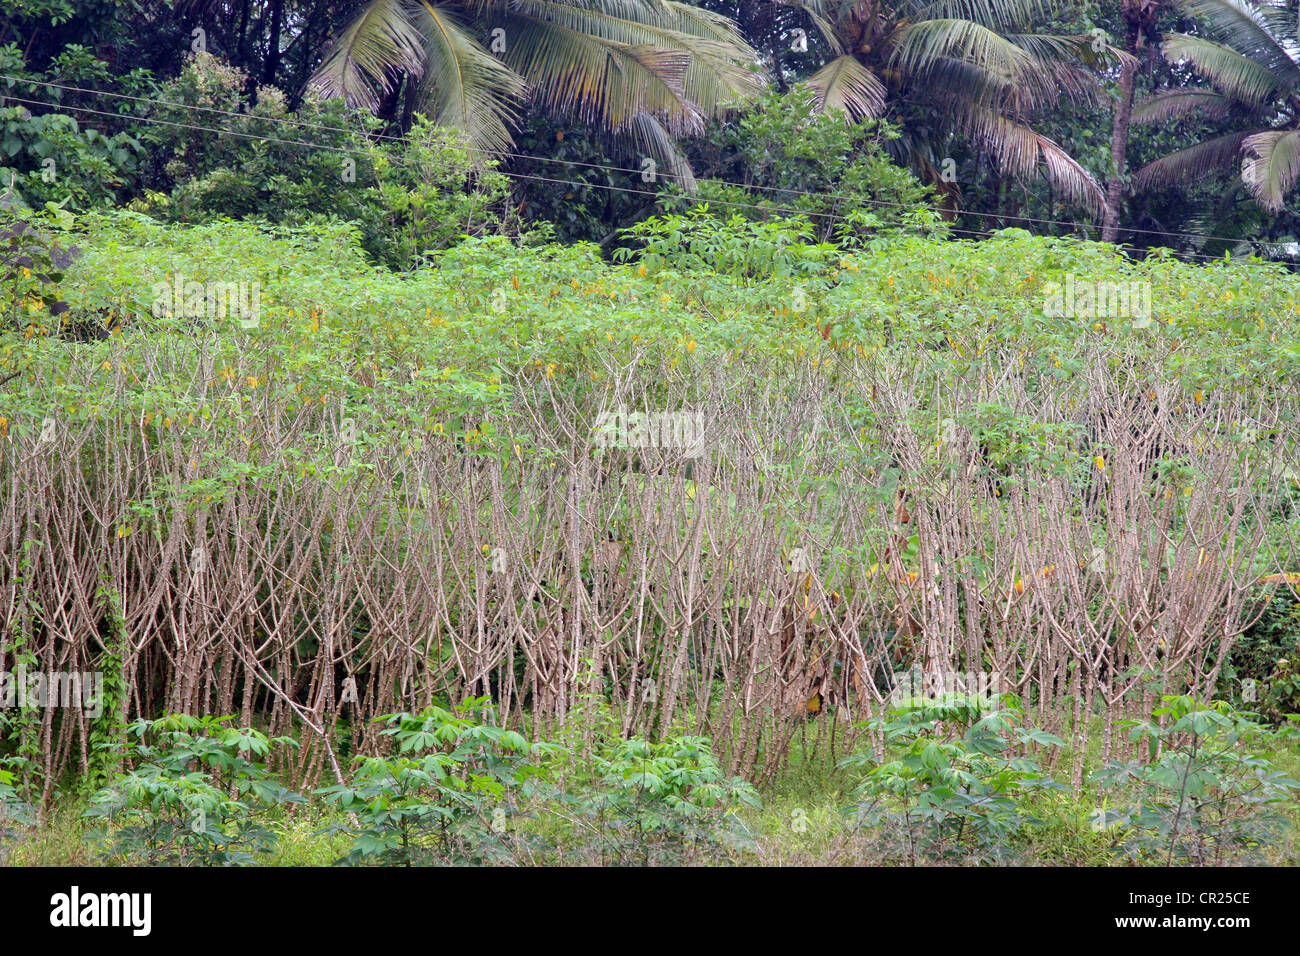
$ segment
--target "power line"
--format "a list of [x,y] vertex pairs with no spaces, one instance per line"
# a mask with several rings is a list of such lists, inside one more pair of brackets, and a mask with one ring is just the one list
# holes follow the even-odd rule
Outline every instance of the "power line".
[[[366,150],[300,140],[291,140],[233,130],[222,127],[196,125],[153,117],[129,116],[89,107],[52,103],[4,93],[3,98],[30,105],[70,111],[203,132],[232,136],[243,139],[334,152],[352,156],[367,156]],[[663,200],[661,194],[652,190],[638,189],[591,182],[560,179],[497,169],[498,174],[512,179],[580,188],[593,188]],[[786,213],[794,215],[811,216],[823,221],[840,222],[847,221],[849,217],[832,213],[811,213],[800,208],[740,202],[732,200],[712,199],[709,204],[751,210],[763,213]],[[963,229],[947,224],[946,233],[977,239],[992,238],[996,231]],[[1224,262],[1221,257],[1185,252],[1179,257],[1207,262]],[[904,208],[913,208],[905,204],[843,197],[853,202]],[[389,158],[390,164],[404,169],[431,168],[428,164],[414,164]],[[262,119],[273,123],[277,118],[251,116],[251,114],[220,110],[216,112],[248,119]],[[288,121],[301,126],[345,133],[354,132],[345,129]],[[460,166],[451,164],[446,168],[461,172],[478,171],[480,167],[474,164]],[[624,171],[640,175],[642,170],[620,170],[620,168],[581,163],[580,165],[615,171]],[[525,154],[506,154],[528,159],[566,163],[571,161],[529,156]],[[834,194],[780,190],[800,195],[830,197]],[[704,180],[746,189],[751,188],[743,185],[714,180]],[[1267,265],[1266,261],[1234,260],[1234,262]],[[397,142],[409,142],[401,137],[383,137]],[[95,95],[113,96],[117,94],[85,91]],[[211,108],[194,107],[199,110],[206,110]],[[191,108],[178,105],[181,109]],[[7,78],[0,73],[0,79]]]
[[[366,150],[300,140],[290,140],[216,127],[202,126],[151,117],[131,117],[134,121],[230,136],[249,140],[335,152],[351,156],[366,156]],[[604,184],[552,178],[516,172],[495,170],[501,175],[509,178],[578,187],[594,188],[645,196],[656,199],[662,198],[658,192]],[[7,94],[5,98],[21,103],[51,107],[96,115],[121,118],[119,114],[93,108],[50,103]],[[711,204],[750,209],[762,212],[783,212],[806,215],[806,211],[791,207],[772,206],[726,200],[710,200]],[[417,164],[389,159],[390,164],[405,169],[430,168],[429,164]],[[949,227],[947,231],[988,238],[993,232],[965,230]],[[462,172],[476,171],[481,167],[471,164],[462,166],[451,164],[447,168]],[[817,218],[833,221],[847,221],[847,216],[817,213]]]
[[[0,74],[1,80],[102,97],[106,97],[194,112],[205,112],[244,119],[291,125],[296,128],[352,135],[364,135],[377,140],[407,143],[407,137],[368,132],[363,130],[315,124],[286,117],[257,116],[250,113],[149,98]],[[907,204],[875,199],[867,199],[840,194],[734,182],[716,179],[700,179],[696,182],[748,190],[781,193],[796,197],[813,197],[900,209],[914,208]],[[634,175],[644,172],[639,169],[483,148],[465,143],[465,150],[500,159],[512,159],[557,164]],[[1020,223],[1069,227],[1073,230],[1098,229],[1094,223],[1019,216],[1007,217],[999,214],[966,210],[957,214],[995,220],[1011,218]],[[1234,242],[1249,241],[1236,237],[1124,227],[1123,232],[1167,237]],[[112,118],[142,120],[146,118],[124,114],[104,113]],[[1212,260],[1218,257],[1186,252],[1186,255]],[[62,104],[44,104],[56,109],[76,109]],[[766,208],[745,204],[736,204],[748,208]],[[975,235],[989,234],[962,230]],[[793,210],[807,215],[806,210]],[[315,148],[327,148],[314,143]]]

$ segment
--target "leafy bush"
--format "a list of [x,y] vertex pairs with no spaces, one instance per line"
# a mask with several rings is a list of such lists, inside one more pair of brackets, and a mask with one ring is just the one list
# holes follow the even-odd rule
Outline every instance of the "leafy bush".
[[[643,244],[636,257],[650,270],[669,269],[681,274],[713,273],[746,283],[764,279],[818,276],[838,257],[838,247],[830,243],[813,243],[811,226],[803,219],[783,219],[766,222],[752,221],[735,212],[724,220],[711,212],[707,204],[701,204],[684,215],[671,214],[649,218],[625,230],[625,235]],[[615,251],[615,258],[624,261],[632,257],[632,250],[622,248]]]
[[39,208],[48,202],[68,203],[74,210],[114,204],[136,175],[144,146],[126,131],[107,136],[92,127],[82,128],[72,116],[55,112],[34,114],[25,106],[0,107],[0,184],[13,191],[12,200],[19,205]]
[[493,708],[488,698],[468,698],[454,711],[434,706],[418,714],[393,714],[379,718],[389,725],[381,733],[395,741],[398,753],[390,757],[360,757],[350,783],[323,788],[316,792],[352,816],[353,823],[327,827],[328,832],[345,832],[355,839],[351,851],[337,862],[353,865],[366,862],[413,866],[437,861],[456,863],[499,861],[510,858],[508,790],[536,777],[539,771],[528,759],[549,752],[546,744],[530,746],[519,733],[472,720],[470,714],[489,715]]
[[31,826],[35,821],[35,816],[30,806],[22,800],[14,786],[15,774],[0,768],[0,865],[4,865],[7,855],[7,845],[26,828]]
[[[0,208],[0,313],[4,317],[0,328],[20,333],[29,330],[52,331],[53,320],[68,310],[68,305],[61,295],[59,287],[78,250],[61,244],[43,221],[47,217]],[[48,215],[57,218],[65,215],[59,207],[51,205]]]
[[706,143],[694,147],[694,166],[709,169],[710,178],[703,180],[692,197],[671,186],[660,198],[660,204],[670,212],[683,212],[698,202],[712,203],[726,214],[761,220],[790,217],[807,218],[820,241],[837,237],[855,244],[867,236],[901,228],[940,229],[941,222],[931,205],[932,189],[920,183],[912,172],[894,164],[884,151],[884,144],[899,136],[895,128],[881,119],[848,120],[834,111],[817,112],[813,92],[803,85],[786,93],[770,92],[754,101],[738,118],[713,127]]
[[1220,673],[1218,691],[1221,695],[1234,701],[1246,710],[1257,712],[1275,724],[1290,715],[1300,714],[1300,603],[1286,594],[1276,593],[1271,587],[1264,599],[1264,606],[1258,620],[1234,641],[1232,649]]
[[134,769],[117,775],[113,782],[93,795],[85,817],[103,822],[92,835],[103,859],[144,865],[247,865],[274,847],[274,834],[258,816],[267,809],[304,801],[271,778],[264,765],[251,758],[266,756],[273,745],[297,746],[290,738],[269,739],[257,730],[224,726],[232,718],[171,715],[154,721],[138,720],[129,729],[136,739],[124,745],[111,744],[123,759],[142,762]]
[[[11,199],[22,207],[38,209],[52,201],[78,212],[115,204],[137,188],[147,176],[148,155],[141,135],[147,128],[134,120],[142,109],[137,100],[110,98],[115,93],[145,99],[155,90],[151,72],[137,67],[119,76],[88,47],[69,43],[49,59],[45,72],[30,71],[26,55],[30,50],[10,42],[0,47],[0,93],[51,105],[44,107],[29,103],[0,108],[0,188],[13,188]],[[63,87],[86,88],[86,94]],[[40,85],[51,80],[55,86]]]
[[259,219],[278,224],[300,226],[330,217],[356,224],[363,248],[376,260],[399,271],[419,265],[423,256],[468,235],[491,234],[505,228],[509,180],[495,171],[496,161],[479,159],[455,130],[438,127],[419,115],[404,141],[372,140],[378,121],[347,109],[341,100],[323,101],[309,98],[290,114],[283,93],[272,87],[257,87],[256,104],[247,110],[243,105],[249,77],[206,52],[191,57],[181,74],[159,90],[157,114],[171,122],[193,124],[193,109],[222,110],[200,115],[199,123],[222,131],[208,134],[179,126],[155,125],[144,135],[164,159],[162,177],[173,185],[169,195],[155,192],[135,207],[179,221],[205,221],[222,217]]
[[[251,84],[247,75],[207,52],[190,56],[179,76],[159,88],[152,114],[163,123],[150,125],[142,135],[154,151],[158,171],[153,181],[170,194],[156,192],[136,207],[178,221],[257,217],[273,222],[302,223],[322,214],[360,222],[364,231],[379,230],[379,212],[374,192],[366,187],[375,176],[367,137],[374,123],[345,110],[338,101],[324,104],[309,99],[297,114],[289,114],[283,93],[272,87],[256,88],[256,105],[246,109],[244,98]],[[188,126],[208,127],[215,132],[195,131]]]
[[1266,729],[1222,700],[1203,705],[1188,696],[1164,696],[1151,721],[1129,721],[1132,739],[1147,744],[1155,758],[1150,762],[1109,763],[1091,778],[1104,791],[1130,784],[1138,789],[1132,799],[1098,809],[1093,828],[1111,833],[1114,850],[1135,860],[1152,859],[1170,866],[1175,860],[1201,865],[1222,865],[1257,853],[1283,823],[1279,811],[1291,802],[1300,784],[1244,746],[1266,735]]
[[368,240],[370,252],[392,268],[407,269],[424,263],[428,254],[445,248],[466,236],[490,235],[505,230],[510,180],[495,170],[496,160],[481,160],[456,130],[435,125],[418,113],[403,146],[377,150],[373,156],[378,196],[386,222],[377,241]]
[[735,813],[740,806],[756,807],[761,804],[753,786],[741,778],[724,775],[706,737],[672,736],[658,743],[638,738],[617,741],[608,752],[591,756],[595,786],[569,793],[568,800],[597,836],[597,853],[602,863],[651,865],[665,863],[676,865],[692,862],[723,847],[735,849],[752,846],[752,839]]
[[1015,726],[1021,715],[1018,700],[1009,694],[990,699],[954,693],[938,700],[912,699],[886,716],[866,723],[884,735],[887,747],[902,747],[900,756],[877,765],[869,755],[855,754],[841,762],[845,768],[870,767],[858,790],[859,802],[848,812],[859,826],[884,826],[883,841],[887,857],[913,864],[932,861],[1004,862],[1015,854],[1014,840],[1028,830],[1045,826],[1044,821],[1026,809],[1026,799],[1045,791],[1063,791],[1067,789],[1049,777],[1032,757],[1016,755],[1024,745],[1060,747],[1065,743],[1053,734]]

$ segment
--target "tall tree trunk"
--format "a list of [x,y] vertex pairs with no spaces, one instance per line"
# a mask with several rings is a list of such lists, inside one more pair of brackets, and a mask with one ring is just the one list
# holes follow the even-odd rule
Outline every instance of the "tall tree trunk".
[[[1118,238],[1120,209],[1123,198],[1123,186],[1126,168],[1126,154],[1131,124],[1136,80],[1136,62],[1126,61],[1121,65],[1120,94],[1113,121],[1111,152],[1111,169],[1107,187],[1105,214],[1101,239],[1105,242],[1115,242]],[[1125,49],[1130,55],[1136,57],[1142,32],[1140,14],[1131,3],[1125,2],[1126,33]]]
[[262,81],[263,85],[274,85],[281,58],[280,42],[283,19],[283,0],[272,0],[270,31],[267,56],[264,66]]

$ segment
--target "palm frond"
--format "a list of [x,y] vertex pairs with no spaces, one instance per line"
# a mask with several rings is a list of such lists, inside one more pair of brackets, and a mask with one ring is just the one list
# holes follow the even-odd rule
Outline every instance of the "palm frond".
[[1028,24],[1048,20],[1065,6],[1060,0],[930,0],[914,4],[914,9],[909,12],[908,19],[915,21],[937,19],[965,19],[1000,32],[1015,30]]
[[829,5],[821,0],[774,0],[777,4],[800,10],[806,14],[817,31],[830,48],[832,55],[837,56],[845,52],[834,24],[834,16]]
[[895,33],[890,65],[915,76],[923,76],[936,61],[946,58],[958,59],[1009,79],[1019,79],[1035,71],[1040,65],[1033,55],[992,30],[969,20],[951,19],[937,19],[905,24]]
[[883,114],[887,94],[887,90],[877,77],[852,55],[844,55],[834,59],[804,81],[813,93],[818,111],[843,112],[856,119],[867,117],[878,117]]
[[674,135],[697,133],[703,128],[703,116],[684,92],[691,55],[688,51],[614,41],[515,12],[502,20],[508,39],[504,59],[527,81],[532,100],[539,105],[611,129],[623,129],[636,114],[645,112],[660,116]]
[[1105,97],[1093,74],[1080,64],[1080,48],[1091,43],[1091,37],[1014,34],[1004,37],[973,24],[965,36],[951,26],[955,21],[928,21],[906,26],[896,35],[898,46],[890,63],[909,73],[921,90],[952,89],[937,78],[944,73],[947,80],[955,79],[952,61],[967,64],[971,69],[962,84],[966,96],[983,105],[1014,112],[1025,112],[1059,103],[1062,95],[1075,104],[1097,104]]
[[1288,33],[1295,38],[1295,13],[1284,18],[1270,13],[1263,5],[1245,0],[1174,0],[1179,7],[1194,18],[1204,22],[1219,39],[1241,54],[1257,62],[1274,75],[1282,88],[1291,89],[1300,84],[1300,65],[1297,61],[1294,43],[1289,47],[1283,39]]
[[1273,98],[1282,87],[1281,78],[1261,63],[1226,46],[1204,38],[1182,34],[1166,35],[1161,51],[1170,62],[1187,61],[1219,91],[1252,106],[1264,104]]
[[1294,185],[1300,170],[1300,130],[1258,132],[1243,142],[1243,152],[1246,157],[1242,167],[1242,179],[1248,191],[1268,212],[1277,213],[1283,208],[1285,197]]
[[1022,114],[1058,104],[1063,95],[1076,104],[1096,104],[1103,101],[1107,94],[1087,71],[1073,64],[1055,61],[1040,62],[1039,69],[1019,77],[1009,77],[963,60],[940,57],[925,72],[912,77],[912,96],[937,103],[967,101],[1008,114]]
[[1161,187],[1179,183],[1194,182],[1218,172],[1231,171],[1236,167],[1244,141],[1253,134],[1249,132],[1235,132],[1199,143],[1171,153],[1143,167],[1134,175],[1133,186],[1138,190]]
[[959,115],[958,128],[992,153],[1003,171],[1016,176],[1029,176],[1042,164],[1053,188],[1063,200],[1081,205],[1099,218],[1105,211],[1105,194],[1095,178],[1054,141],[1028,127],[994,111],[972,105]]
[[1234,101],[1230,98],[1214,91],[1195,89],[1163,91],[1135,106],[1132,115],[1133,122],[1142,124],[1161,123],[1192,116],[1214,119],[1223,119],[1229,115]]
[[689,4],[667,0],[668,26],[676,32],[679,41],[693,55],[685,86],[688,97],[705,112],[718,116],[725,110],[761,92],[766,81],[759,54],[746,41],[738,25],[726,17]]
[[688,160],[677,146],[673,136],[657,118],[645,111],[633,116],[626,126],[634,141],[657,165],[664,175],[689,193],[695,193],[697,184]]
[[427,116],[437,124],[461,129],[473,144],[487,150],[507,150],[512,142],[508,127],[516,119],[516,104],[526,94],[524,81],[468,34],[465,26],[445,6],[435,6],[422,0],[416,22],[424,38],[425,71],[420,90]]
[[1006,33],[1005,37],[1008,41],[1024,49],[1041,61],[1059,60],[1066,61],[1078,61],[1091,66],[1121,66],[1127,63],[1136,67],[1140,65],[1139,59],[1123,49],[1104,42],[1098,47],[1097,38],[1089,34],[1018,34]]
[[[743,39],[730,20],[704,10],[662,0],[618,0],[613,8],[587,0],[572,3],[559,0],[512,0],[512,15],[532,22],[531,33],[544,29],[544,23],[617,44],[688,52],[691,62],[684,85],[685,97],[705,113],[716,113],[724,106],[758,92],[764,80],[758,70],[759,56]],[[531,42],[530,36],[517,37],[509,26],[506,60],[512,64],[512,49],[519,49],[518,39]],[[615,13],[636,13],[641,19],[632,19]]]
[[[966,61],[944,58],[936,61],[924,76],[924,83],[919,85],[916,95],[926,100],[937,102],[969,102],[992,108],[1015,104],[1021,98],[1033,99],[1028,92],[1018,88],[1014,80],[978,67]],[[1043,90],[1048,95],[1059,95],[1059,90]]]
[[371,0],[334,42],[310,82],[311,89],[326,97],[343,97],[352,105],[372,111],[377,107],[380,96],[391,91],[393,82],[403,73],[419,77],[423,70],[423,38],[411,18],[410,9],[403,0]]

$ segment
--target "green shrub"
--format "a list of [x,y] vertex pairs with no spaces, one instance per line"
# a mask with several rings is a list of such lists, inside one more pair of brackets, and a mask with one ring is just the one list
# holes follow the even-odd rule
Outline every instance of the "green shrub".
[[107,136],[92,127],[82,128],[72,116],[56,112],[34,114],[24,104],[0,108],[0,185],[11,191],[10,200],[17,205],[39,208],[50,202],[68,203],[74,209],[113,205],[136,176],[144,146],[126,131]]
[[51,206],[46,215],[17,212],[0,206],[0,316],[0,329],[23,333],[29,328],[53,331],[54,320],[68,310],[68,304],[62,297],[59,286],[78,251],[76,247],[62,244],[48,225],[65,215],[60,207]]
[[346,833],[354,839],[351,850],[337,862],[346,864],[375,863],[408,866],[440,862],[461,863],[502,862],[512,857],[509,789],[523,784],[540,773],[530,759],[550,751],[546,744],[529,745],[519,733],[472,720],[471,713],[487,718],[493,708],[488,698],[468,698],[454,711],[434,706],[416,715],[405,713],[379,717],[388,725],[381,733],[395,741],[398,753],[390,757],[360,757],[350,783],[321,788],[317,793],[353,816],[353,823],[330,826],[321,832]]
[[254,729],[225,727],[230,718],[171,715],[154,721],[138,720],[128,729],[135,739],[124,745],[108,744],[125,760],[142,761],[135,769],[116,775],[112,783],[93,794],[85,816],[102,824],[91,836],[103,860],[149,865],[246,865],[273,849],[275,836],[260,815],[271,808],[304,801],[271,778],[264,765],[251,758],[266,756],[273,745],[297,746],[291,738],[269,738]]
[[1287,593],[1276,593],[1271,588],[1264,598],[1265,604],[1258,621],[1235,640],[1219,676],[1218,694],[1235,702],[1245,710],[1256,712],[1273,723],[1282,722],[1289,715],[1300,714],[1300,604]]
[[1132,739],[1147,743],[1154,757],[1150,762],[1110,763],[1092,776],[1092,782],[1106,791],[1128,786],[1129,799],[1096,811],[1093,828],[1111,833],[1113,850],[1134,860],[1150,860],[1169,865],[1176,860],[1201,865],[1219,865],[1258,856],[1266,841],[1276,833],[1284,821],[1279,811],[1292,802],[1300,783],[1273,767],[1269,761],[1250,752],[1247,745],[1268,735],[1266,729],[1222,700],[1203,705],[1188,696],[1166,696],[1150,721],[1130,721]]
[[[799,218],[757,222],[732,212],[725,220],[711,211],[708,204],[701,204],[684,215],[668,214],[647,219],[623,231],[628,238],[640,241],[642,248],[636,257],[651,270],[668,269],[678,273],[714,273],[744,283],[773,278],[802,278],[819,275],[838,257],[838,247],[832,243],[812,243],[813,232],[807,221]],[[626,260],[634,254],[624,247],[615,252],[615,259]]]
[[0,768],[0,866],[7,860],[9,844],[27,828],[35,823],[35,815],[30,806],[22,800],[14,786],[15,776],[12,772]]
[[225,112],[203,114],[199,123],[226,131],[208,134],[176,126],[156,125],[145,135],[164,158],[163,178],[172,184],[170,194],[153,193],[135,207],[183,222],[207,221],[223,217],[256,219],[296,227],[331,218],[355,224],[363,248],[375,260],[393,269],[407,270],[423,263],[423,257],[468,235],[491,234],[505,229],[509,180],[495,171],[496,161],[480,159],[455,130],[438,127],[419,115],[403,141],[371,139],[377,121],[347,109],[341,101],[305,100],[296,112],[289,113],[283,93],[272,87],[257,87],[256,106],[242,108],[249,77],[208,53],[192,57],[180,75],[158,91],[157,115],[177,123],[195,108]]
[[816,111],[814,94],[803,85],[786,93],[772,92],[754,101],[743,113],[712,128],[706,142],[692,145],[695,167],[709,170],[710,178],[701,181],[694,196],[670,186],[659,199],[666,211],[681,213],[701,202],[710,203],[724,214],[759,220],[804,217],[820,240],[835,238],[856,245],[868,236],[899,229],[938,230],[943,225],[931,205],[932,189],[922,184],[909,169],[893,164],[883,147],[900,134],[886,121],[873,119],[847,120],[841,113]]
[[887,858],[910,863],[955,860],[966,862],[1005,862],[1016,855],[1015,840],[1029,830],[1046,826],[1043,820],[1027,810],[1028,799],[1047,791],[1066,791],[1065,787],[1050,778],[1033,758],[1018,755],[1013,745],[1064,746],[1064,742],[1050,733],[1015,726],[1021,715],[1019,703],[1011,694],[989,699],[956,694],[937,700],[916,698],[866,725],[884,734],[888,747],[902,747],[899,757],[877,764],[869,755],[855,754],[841,762],[847,768],[869,768],[858,790],[859,802],[848,812],[858,826],[882,826],[882,842]]
[[752,838],[736,814],[738,807],[760,807],[759,797],[748,781],[723,774],[706,737],[672,736],[657,744],[640,738],[617,741],[606,753],[592,755],[593,787],[569,793],[567,801],[586,822],[598,842],[595,850],[601,862],[621,865],[684,864],[715,855],[722,848],[737,849],[752,848]]

